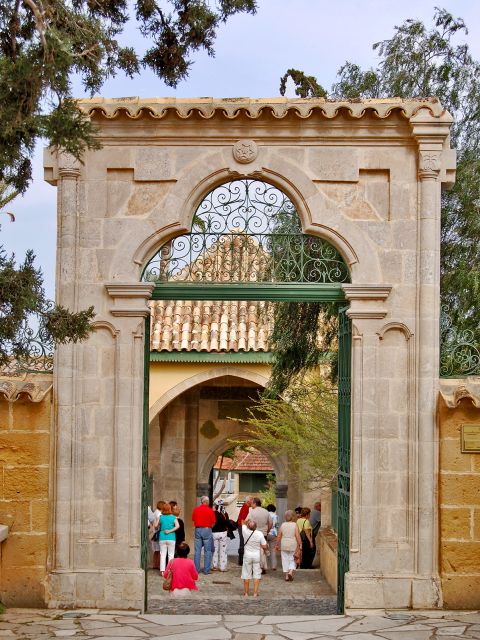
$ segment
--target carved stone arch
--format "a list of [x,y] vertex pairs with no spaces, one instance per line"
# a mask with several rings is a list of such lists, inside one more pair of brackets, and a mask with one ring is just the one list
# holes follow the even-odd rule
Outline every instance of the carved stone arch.
[[407,341],[414,335],[407,326],[407,325],[401,322],[390,322],[382,326],[382,327],[378,332],[379,339],[382,340],[387,332],[393,330],[398,330],[403,333],[404,336]]
[[99,329],[104,329],[109,330],[113,338],[117,338],[119,331],[117,328],[108,321],[100,319],[101,320],[96,320],[92,322],[92,326],[94,330]]
[[116,252],[112,265],[112,273],[117,279],[126,278],[125,268],[131,270],[124,256],[131,256],[131,264],[136,271],[138,280],[145,264],[164,243],[176,236],[190,232],[192,217],[203,198],[213,189],[223,183],[240,178],[263,180],[275,186],[291,199],[298,213],[304,233],[322,237],[338,250],[351,272],[351,282],[381,282],[381,271],[377,253],[364,232],[353,222],[345,217],[318,191],[310,176],[297,166],[272,152],[264,158],[265,163],[248,173],[239,170],[243,167],[235,162],[223,151],[207,156],[204,162],[195,161],[186,166],[157,211],[147,220],[138,223],[146,226],[142,241],[138,243],[139,233],[128,236]]
[[268,384],[268,378],[262,375],[252,371],[238,367],[227,366],[225,367],[219,367],[202,372],[184,380],[173,387],[163,394],[149,409],[149,419],[150,423],[170,402],[186,391],[204,382],[228,376],[235,377],[252,382],[264,387]]
[[[228,448],[229,439],[241,440],[244,435],[244,431],[238,431],[228,436],[218,443],[211,449],[206,458],[198,475],[197,482],[208,484],[210,472],[218,456]],[[284,456],[279,456],[275,457],[270,455],[268,451],[261,447],[255,447],[270,459],[275,473],[277,483],[288,484],[288,472],[287,461]]]

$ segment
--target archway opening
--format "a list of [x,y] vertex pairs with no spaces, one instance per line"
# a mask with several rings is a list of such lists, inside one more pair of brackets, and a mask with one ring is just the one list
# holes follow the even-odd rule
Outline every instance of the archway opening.
[[[242,433],[240,418],[233,406],[242,412],[262,388],[251,381],[258,375],[268,381],[272,363],[277,354],[269,345],[279,308],[287,309],[294,325],[297,318],[295,305],[315,305],[317,315],[329,304],[335,315],[344,296],[340,284],[349,280],[349,271],[337,250],[320,237],[305,235],[293,202],[274,186],[257,180],[243,179],[218,186],[202,200],[193,217],[191,233],[167,241],[145,267],[142,279],[155,282],[152,306],[150,356],[150,407],[165,406],[152,420],[158,420],[157,436],[162,445],[156,461],[152,452],[158,451],[150,427],[149,458],[153,493],[163,497],[173,490],[184,506],[187,519],[195,503],[203,494],[213,498],[215,463],[228,446],[226,438],[220,445],[219,420],[234,423],[238,416],[237,436]],[[347,374],[340,395],[346,409],[339,414],[344,420],[343,439],[339,457],[344,465],[340,492],[344,519],[348,521],[349,413],[349,379]],[[283,502],[283,510],[316,500],[313,495],[305,497],[297,483],[289,483],[284,469],[282,482],[276,474],[276,489]],[[229,370],[233,367],[254,375],[231,376]],[[211,440],[209,450],[201,450],[200,439]],[[205,405],[216,400],[214,413],[205,412]],[[213,385],[207,374],[213,368],[218,371]],[[203,372],[205,381],[193,384],[188,381],[201,378]],[[343,529],[343,539],[348,538],[348,523]],[[170,399],[167,405],[162,404],[161,396]],[[193,453],[194,440],[198,449]]]

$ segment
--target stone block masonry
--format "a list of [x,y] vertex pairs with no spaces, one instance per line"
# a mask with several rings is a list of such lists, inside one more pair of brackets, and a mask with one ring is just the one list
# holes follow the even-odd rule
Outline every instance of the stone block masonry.
[[480,424],[480,409],[475,406],[475,398],[466,397],[449,407],[443,397],[439,401],[440,470],[439,494],[440,516],[440,567],[444,604],[445,608],[480,609],[480,453],[461,453],[461,425]]
[[8,537],[1,543],[0,560],[0,602],[9,607],[45,607],[45,595],[44,582],[47,570],[49,507],[50,434],[52,415],[52,375],[32,375],[28,386],[25,380],[13,379],[0,379],[0,524],[8,526]]

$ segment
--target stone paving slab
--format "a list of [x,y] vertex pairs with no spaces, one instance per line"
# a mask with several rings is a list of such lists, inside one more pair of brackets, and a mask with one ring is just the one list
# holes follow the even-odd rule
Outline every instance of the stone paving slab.
[[95,610],[84,611],[20,610],[9,610],[0,616],[0,640],[47,640],[57,638],[71,638],[97,640],[136,640],[143,638],[150,640],[439,640],[480,639],[480,616],[478,612],[354,612],[344,616],[248,615],[244,614],[210,615],[163,615],[154,613],[124,612],[107,613]]

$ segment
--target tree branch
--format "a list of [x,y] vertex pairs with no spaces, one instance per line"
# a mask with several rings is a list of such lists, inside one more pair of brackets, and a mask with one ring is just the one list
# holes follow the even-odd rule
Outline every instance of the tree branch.
[[26,5],[32,12],[34,16],[36,28],[45,51],[47,48],[47,42],[45,36],[46,27],[45,26],[45,12],[42,5],[41,0],[39,0],[39,7],[35,4],[34,0],[22,0],[24,5]]

